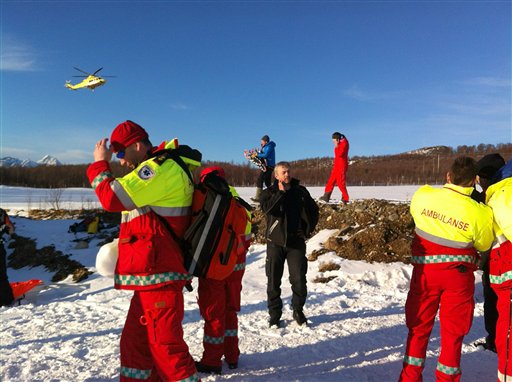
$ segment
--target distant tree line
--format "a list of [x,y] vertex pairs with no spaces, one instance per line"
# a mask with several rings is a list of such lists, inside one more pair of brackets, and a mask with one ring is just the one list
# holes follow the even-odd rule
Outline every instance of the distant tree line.
[[[350,158],[350,164],[347,176],[347,182],[349,186],[393,185],[408,184],[441,184],[445,182],[445,175],[456,156],[467,155],[479,159],[486,154],[498,152],[507,160],[512,159],[512,143],[498,145],[482,144],[475,146],[459,146],[455,148],[440,146],[418,150],[413,152],[394,155],[374,156],[367,157],[355,156]],[[41,188],[53,188],[90,187],[86,174],[87,164],[81,165],[41,166],[31,168],[19,167],[0,167],[0,185]],[[328,178],[332,167],[333,157],[322,157],[291,161],[293,176],[301,180],[304,185],[311,186],[323,186]],[[237,164],[229,162],[206,161],[194,172],[197,177],[203,168],[216,165],[224,167],[228,181],[233,185],[245,187],[254,186],[260,170],[248,163],[244,164]],[[122,176],[128,171],[121,167],[118,162],[112,162],[111,167],[115,176]]]

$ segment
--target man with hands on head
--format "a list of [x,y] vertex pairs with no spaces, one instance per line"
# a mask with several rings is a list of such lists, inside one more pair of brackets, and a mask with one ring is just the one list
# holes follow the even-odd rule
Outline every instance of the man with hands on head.
[[[194,187],[186,171],[199,165],[199,161],[185,155],[186,150],[181,150],[177,139],[162,143],[159,147],[153,147],[145,130],[137,124],[128,120],[118,125],[112,133],[109,148],[107,137],[98,141],[93,153],[94,161],[87,169],[87,176],[104,209],[113,212],[122,212],[119,239],[119,257],[116,265],[114,281],[116,289],[134,290],[134,292],[120,341],[121,381],[145,381],[156,380],[198,382],[195,365],[183,337],[182,321],[184,314],[184,304],[182,290],[191,277],[186,271],[181,250],[175,238],[182,237],[190,222],[191,206]],[[133,171],[120,178],[115,178],[112,174],[109,163],[115,153],[121,164]],[[176,152],[176,156],[168,156],[168,152]],[[167,225],[171,227],[174,234],[167,229]]]

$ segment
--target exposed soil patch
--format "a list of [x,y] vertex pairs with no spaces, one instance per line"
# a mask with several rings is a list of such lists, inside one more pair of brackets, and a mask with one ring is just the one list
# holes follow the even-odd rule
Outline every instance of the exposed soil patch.
[[[315,233],[324,229],[335,229],[339,231],[324,243],[324,248],[311,254],[309,260],[313,261],[326,252],[334,251],[340,257],[353,260],[364,260],[370,262],[399,262],[410,263],[410,244],[413,236],[414,224],[412,217],[409,212],[409,203],[393,203],[383,200],[369,199],[351,202],[347,205],[340,205],[324,204],[320,205],[320,218]],[[259,243],[265,243],[266,218],[258,207],[253,212],[254,217],[253,228],[255,235],[255,241]]]
[[[52,277],[52,282],[57,282],[65,279],[71,274],[73,281],[78,282],[84,280],[92,273],[79,262],[70,258],[70,254],[64,254],[52,245],[37,249],[35,240],[14,234],[8,247],[14,250],[8,257],[8,266],[14,269],[19,269],[26,266],[31,267],[42,266],[48,271],[54,273]],[[79,221],[90,215],[98,215],[102,223],[102,230],[95,235],[91,235],[83,240],[86,247],[92,238],[101,239],[97,246],[99,246],[112,241],[118,234],[118,228],[120,221],[120,214],[96,210],[92,211],[78,210],[30,210],[30,218],[36,220],[65,219],[76,219]]]
[[15,240],[10,243],[9,247],[14,249],[12,253],[8,256],[8,266],[14,269],[19,269],[26,266],[30,267],[43,266],[50,272],[54,272],[51,282],[58,282],[68,277],[68,275],[72,275],[73,281],[77,282],[85,279],[92,273],[77,261],[70,259],[70,255],[65,255],[60,251],[56,250],[54,246],[47,246],[37,250],[35,240],[13,234],[12,237]]

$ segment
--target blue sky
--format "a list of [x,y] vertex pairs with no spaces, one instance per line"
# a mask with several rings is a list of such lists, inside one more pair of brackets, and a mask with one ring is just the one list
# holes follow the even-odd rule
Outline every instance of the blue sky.
[[[147,128],[154,145],[173,137],[202,151],[204,159],[243,162],[242,149],[256,147],[264,133],[277,143],[277,160],[291,160],[332,155],[331,133],[341,131],[350,140],[350,156],[392,154],[435,145],[449,146],[506,143],[512,141],[511,86],[511,1],[142,1],[0,1],[0,93],[1,155],[36,160],[49,153],[65,163],[89,163],[96,140],[108,136],[117,124],[129,118]],[[74,92],[63,87],[66,80],[78,81],[73,65],[91,73],[103,66],[101,74],[117,76],[93,92],[84,89]]]

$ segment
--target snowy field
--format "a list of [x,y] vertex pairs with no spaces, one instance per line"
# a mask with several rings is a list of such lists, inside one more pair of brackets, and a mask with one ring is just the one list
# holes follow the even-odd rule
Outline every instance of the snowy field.
[[[404,306],[412,267],[401,263],[377,264],[344,260],[331,254],[322,255],[317,262],[310,262],[308,272],[308,299],[304,310],[309,322],[308,327],[300,327],[293,322],[289,306],[291,293],[286,272],[283,278],[284,324],[280,329],[267,327],[265,261],[265,245],[253,245],[247,257],[247,266],[244,280],[239,333],[242,356],[237,370],[229,370],[225,366],[221,376],[201,374],[202,381],[286,381],[381,382],[396,381],[400,372],[406,336]],[[0,309],[0,381],[118,381],[119,339],[132,292],[113,290],[113,280],[95,273],[83,282],[68,287],[65,282],[42,291],[37,298],[23,300],[23,305]],[[8,209],[19,235],[37,239],[38,248],[51,244],[94,271],[97,248],[94,240],[88,249],[74,249],[73,235],[66,232],[74,220],[33,221],[25,217],[28,209],[47,208],[48,190],[41,190],[0,186],[0,207]],[[471,331],[464,341],[462,361],[463,382],[496,381],[497,359],[494,353],[475,348],[471,343],[485,336],[482,289],[479,271],[476,276],[475,317]],[[196,290],[185,293],[185,318],[183,324],[187,343],[194,358],[200,360],[202,352],[202,321],[196,304]],[[384,187],[349,187],[351,199],[375,198],[398,201],[409,201],[418,186]],[[95,206],[95,194],[89,189],[66,189],[59,199],[65,209]],[[425,382],[433,381],[439,347],[439,326],[436,322],[431,338],[424,375]],[[49,283],[51,275],[42,269],[25,269],[18,270],[8,269],[10,281],[20,281],[37,277]],[[337,261],[342,269],[323,274],[339,276],[327,284],[318,284],[311,282],[318,274],[318,264],[327,261]],[[318,248],[329,235],[330,231],[322,231],[308,242],[308,252]],[[239,188],[240,195],[247,199],[256,191],[252,188]],[[310,191],[315,199],[323,194],[323,188],[313,186]],[[332,196],[340,199],[339,191]]]

